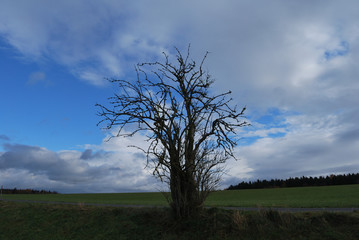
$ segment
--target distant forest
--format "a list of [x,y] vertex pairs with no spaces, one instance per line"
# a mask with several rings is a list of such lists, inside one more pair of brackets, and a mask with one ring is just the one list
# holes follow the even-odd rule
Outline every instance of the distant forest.
[[225,190],[253,189],[273,188],[294,187],[319,186],[343,185],[355,184],[359,184],[359,173],[354,174],[340,175],[332,175],[324,177],[323,176],[317,177],[304,177],[299,178],[297,177],[284,180],[278,179],[273,179],[269,181],[267,180],[261,180],[245,182],[244,181],[234,186],[232,185]]
[[59,192],[53,191],[40,190],[26,189],[19,189],[15,188],[13,189],[1,189],[2,194],[56,194]]

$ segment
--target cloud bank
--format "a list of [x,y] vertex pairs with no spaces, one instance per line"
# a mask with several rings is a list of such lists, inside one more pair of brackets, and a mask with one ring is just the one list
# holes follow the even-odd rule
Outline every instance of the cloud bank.
[[71,150],[54,152],[42,147],[14,144],[4,144],[4,152],[0,152],[0,180],[1,184],[7,187],[28,188],[56,190],[62,193],[95,192],[137,192],[163,190],[165,186],[162,186],[151,174],[150,169],[146,168],[146,162],[143,155],[139,152],[127,147],[128,142],[124,139],[115,139],[112,141],[104,141],[101,146],[91,146],[95,149],[88,148],[82,152]]
[[[211,51],[206,65],[216,81],[214,91],[232,90],[235,101],[240,106],[247,106],[247,114],[253,126],[240,131],[241,145],[237,148],[239,161],[231,161],[223,185],[235,183],[244,178],[283,178],[294,176],[354,172],[359,172],[359,129],[356,122],[359,117],[359,71],[357,65],[359,58],[359,18],[357,11],[359,5],[358,1],[314,1],[224,1],[182,1],[175,4],[168,1],[100,1],[64,1],[52,2],[37,0],[38,1],[5,2],[0,9],[0,36],[24,58],[37,62],[55,61],[84,82],[96,86],[105,86],[104,77],[119,77],[134,78],[132,69],[134,63],[160,59],[162,50],[173,55],[173,45],[183,49],[191,42],[193,59],[200,59],[206,51]],[[143,190],[139,186],[149,181],[148,174],[131,165],[142,165],[146,161],[125,149],[120,143],[103,143],[103,146],[92,146],[83,152],[69,151],[53,152],[40,147],[7,144],[0,158],[3,181],[17,183],[16,177],[10,176],[17,171],[24,176],[25,182],[40,183],[43,177],[50,186],[57,186],[62,189],[85,189],[91,191],[136,189]],[[42,80],[40,75],[34,75],[28,80],[34,83]],[[125,140],[138,143],[139,139]],[[103,184],[98,183],[99,178]]]

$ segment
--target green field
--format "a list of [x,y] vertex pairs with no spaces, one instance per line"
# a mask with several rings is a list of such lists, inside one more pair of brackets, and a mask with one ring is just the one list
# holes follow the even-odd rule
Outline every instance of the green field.
[[317,187],[285,188],[267,189],[237,190],[216,192],[210,196],[207,202],[208,206],[231,206],[254,207],[320,207],[359,207],[359,184],[354,185],[333,186]]
[[218,239],[222,240],[231,239],[244,239],[251,240],[255,239],[276,240],[305,239],[330,240],[359,240],[359,212],[345,213],[331,213],[325,212],[309,213],[285,213],[264,210],[249,212],[213,208],[207,209],[198,217],[182,221],[176,221],[168,208],[124,208],[100,207],[77,205],[67,205],[24,203],[4,202],[0,201],[0,240],[7,240],[45,240],[54,239],[58,240],[93,239],[103,240],[120,239],[193,239]]
[[[210,195],[206,202],[206,206],[227,206],[250,207],[341,207],[359,207],[359,184],[354,185],[335,186],[315,187],[287,188],[265,189],[241,190],[221,191],[215,192]],[[108,194],[57,194],[43,195],[39,194],[35,195],[3,195],[2,198],[6,200],[15,199],[24,200],[47,201],[65,202],[86,203],[114,204],[137,205],[160,206],[166,206],[167,202],[162,193],[110,193]]]

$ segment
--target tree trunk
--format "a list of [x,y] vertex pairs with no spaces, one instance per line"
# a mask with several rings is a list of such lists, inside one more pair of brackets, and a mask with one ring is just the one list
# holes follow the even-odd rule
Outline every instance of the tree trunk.
[[200,200],[199,195],[198,189],[195,181],[192,175],[185,172],[180,169],[171,169],[171,179],[170,186],[172,201],[171,206],[176,218],[179,219],[185,219],[197,215],[200,211],[203,205],[203,201]]

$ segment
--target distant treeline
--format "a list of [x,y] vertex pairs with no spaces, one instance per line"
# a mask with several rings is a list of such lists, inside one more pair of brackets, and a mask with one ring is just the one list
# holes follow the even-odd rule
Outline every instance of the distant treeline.
[[5,194],[56,194],[59,192],[53,191],[40,190],[28,189],[19,189],[16,188],[12,189],[2,189],[2,193]]
[[244,181],[234,186],[232,185],[225,190],[251,189],[273,188],[292,187],[318,186],[344,185],[355,184],[359,184],[359,173],[355,174],[339,175],[332,175],[324,177],[323,176],[317,177],[304,177],[299,178],[297,177],[284,180],[278,179],[273,179],[269,181],[267,180],[261,180],[245,182]]

